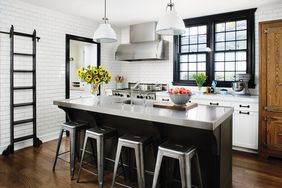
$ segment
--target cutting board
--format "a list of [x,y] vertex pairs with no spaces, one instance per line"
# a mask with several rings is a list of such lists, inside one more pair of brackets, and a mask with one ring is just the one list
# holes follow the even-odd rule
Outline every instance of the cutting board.
[[154,103],[153,106],[154,107],[159,108],[163,108],[175,110],[184,111],[191,109],[199,105],[196,103],[188,103],[185,105],[175,105],[174,103],[170,102],[156,102],[158,103]]

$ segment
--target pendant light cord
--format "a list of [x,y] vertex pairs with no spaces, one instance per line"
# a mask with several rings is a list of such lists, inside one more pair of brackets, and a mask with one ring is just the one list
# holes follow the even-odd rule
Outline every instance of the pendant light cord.
[[103,21],[104,19],[105,24],[108,23],[107,12],[106,13],[107,8],[107,4],[106,0],[104,2],[104,16]]

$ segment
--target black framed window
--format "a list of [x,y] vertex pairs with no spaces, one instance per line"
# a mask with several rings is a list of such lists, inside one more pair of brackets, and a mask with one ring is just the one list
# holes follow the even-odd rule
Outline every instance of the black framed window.
[[199,26],[187,27],[186,30],[186,34],[182,36],[181,37],[180,41],[179,66],[179,76],[180,80],[184,81],[187,80],[193,80],[193,74],[200,73],[205,73],[206,71],[206,51],[205,53],[207,46],[207,25],[201,25]]
[[[211,84],[212,80],[217,80],[219,87],[230,87],[234,79],[235,74],[242,73],[249,73],[254,77],[255,69],[254,71],[255,49],[254,44],[255,40],[254,21],[254,14],[256,9],[249,9],[240,11],[214,15],[184,20],[187,32],[181,36],[176,36],[174,39],[174,85],[196,85],[192,78],[193,74],[200,72],[206,73],[208,77],[206,84]],[[249,84],[251,88],[255,87],[254,83],[254,79],[253,77]]]

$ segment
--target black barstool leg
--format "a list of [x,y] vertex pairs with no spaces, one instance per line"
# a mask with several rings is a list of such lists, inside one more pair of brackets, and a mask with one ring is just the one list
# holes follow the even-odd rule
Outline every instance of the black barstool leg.
[[57,160],[59,153],[60,148],[63,135],[64,131],[62,128],[59,134],[59,138],[57,147],[56,152],[56,154],[53,166],[53,171],[55,171],[55,167],[57,162]]

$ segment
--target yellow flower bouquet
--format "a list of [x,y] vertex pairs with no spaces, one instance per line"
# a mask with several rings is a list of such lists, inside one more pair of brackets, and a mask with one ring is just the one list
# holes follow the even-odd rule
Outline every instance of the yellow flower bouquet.
[[90,66],[89,64],[86,68],[82,67],[81,68],[77,70],[77,75],[81,80],[86,82],[87,84],[91,84],[91,93],[95,95],[96,94],[97,94],[99,90],[98,89],[100,85],[100,84],[104,83],[107,84],[110,82],[112,77],[111,76],[110,72],[100,65],[99,67],[95,66]]

